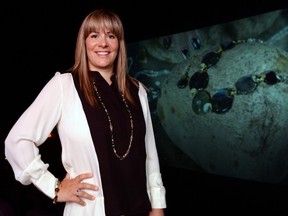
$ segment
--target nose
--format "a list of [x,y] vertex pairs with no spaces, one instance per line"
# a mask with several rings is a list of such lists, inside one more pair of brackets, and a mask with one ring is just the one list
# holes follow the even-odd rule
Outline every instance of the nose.
[[101,36],[103,37],[100,37],[99,42],[99,46],[105,47],[108,46],[107,38],[105,36]]

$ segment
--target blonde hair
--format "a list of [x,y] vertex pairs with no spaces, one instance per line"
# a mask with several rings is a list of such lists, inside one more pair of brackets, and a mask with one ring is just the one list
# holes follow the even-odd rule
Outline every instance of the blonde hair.
[[[75,51],[75,61],[73,65],[70,70],[78,76],[80,87],[90,105],[94,107],[98,105],[93,87],[90,77],[90,73],[87,61],[85,41],[88,36],[91,32],[95,32],[100,29],[107,29],[113,33],[118,39],[119,43],[119,48],[118,55],[115,61],[114,68],[114,72],[117,78],[116,79],[117,85],[119,90],[130,103],[135,104],[129,90],[129,84],[132,83],[136,85],[138,84],[135,79],[128,75],[128,71],[127,52],[126,45],[124,37],[124,30],[122,22],[119,16],[113,11],[105,9],[96,9],[87,15],[83,21],[81,25],[78,33]],[[130,79],[133,82],[129,82]]]

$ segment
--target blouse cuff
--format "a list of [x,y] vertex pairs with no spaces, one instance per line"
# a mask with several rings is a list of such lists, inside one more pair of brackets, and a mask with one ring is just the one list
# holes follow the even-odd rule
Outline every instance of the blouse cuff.
[[43,162],[40,158],[40,154],[30,165],[25,171],[25,175],[30,177],[31,180],[35,187],[52,199],[55,195],[55,186],[57,182],[57,178],[51,173],[47,170],[47,169],[49,165],[43,163]]
[[155,174],[150,174],[148,180],[148,192],[152,208],[166,208],[166,191],[162,181],[161,174],[157,173],[153,173]]

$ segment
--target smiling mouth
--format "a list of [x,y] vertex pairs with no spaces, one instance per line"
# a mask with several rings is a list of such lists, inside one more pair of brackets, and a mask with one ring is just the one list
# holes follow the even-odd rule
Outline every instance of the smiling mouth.
[[101,51],[99,52],[95,52],[100,55],[106,55],[110,53],[107,51]]

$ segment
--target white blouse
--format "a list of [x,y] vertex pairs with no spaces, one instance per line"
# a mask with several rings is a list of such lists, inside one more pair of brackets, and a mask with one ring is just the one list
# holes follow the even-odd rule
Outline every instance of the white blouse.
[[[56,72],[49,82],[47,83],[30,106],[25,111],[13,126],[5,140],[5,154],[8,161],[11,165],[15,175],[15,179],[24,185],[28,185],[32,183],[41,191],[53,200],[55,193],[55,185],[58,179],[48,169],[49,165],[42,161],[38,147],[45,142],[49,135],[56,125],[62,148],[62,163],[66,171],[73,178],[82,173],[91,172],[95,173],[93,177],[84,181],[100,186],[98,191],[86,191],[96,197],[94,201],[84,200],[87,206],[83,207],[78,204],[70,202],[65,203],[64,216],[94,215],[99,216],[105,216],[103,189],[101,183],[101,176],[97,156],[90,132],[88,124],[81,102],[74,84],[73,78],[71,73],[64,73]],[[146,163],[147,191],[151,202],[152,208],[166,208],[165,188],[163,184],[159,166],[159,162],[146,90],[140,83],[139,96],[146,124],[146,135],[145,140],[147,158]]]

